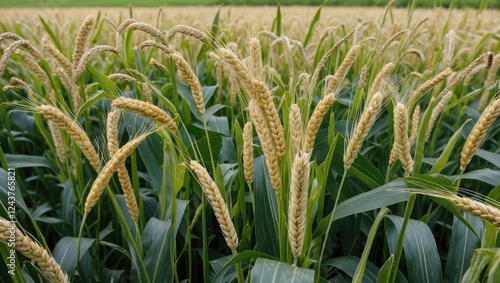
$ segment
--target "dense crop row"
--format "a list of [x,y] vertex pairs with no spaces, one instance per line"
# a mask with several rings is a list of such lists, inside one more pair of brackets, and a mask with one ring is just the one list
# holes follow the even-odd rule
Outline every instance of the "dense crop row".
[[[0,113],[0,200],[0,240],[7,243],[13,236],[18,256],[13,269],[17,272],[4,281],[22,282],[24,278],[55,281],[212,282],[293,282],[408,282],[470,282],[499,280],[500,268],[498,229],[500,222],[500,143],[498,79],[500,43],[497,12],[489,11],[397,10],[388,5],[385,10],[346,10],[348,18],[331,16],[320,9],[314,13],[289,9],[286,18],[279,7],[270,14],[263,8],[259,17],[238,9],[216,12],[208,25],[199,9],[177,14],[160,11],[156,17],[140,17],[131,9],[126,16],[98,15],[70,21],[62,14],[25,23],[10,19],[0,23],[0,81],[2,85]],[[8,244],[0,246],[6,265],[0,265],[2,275],[11,270]],[[11,229],[10,207],[16,207],[16,229]],[[8,182],[15,172],[15,186]]]

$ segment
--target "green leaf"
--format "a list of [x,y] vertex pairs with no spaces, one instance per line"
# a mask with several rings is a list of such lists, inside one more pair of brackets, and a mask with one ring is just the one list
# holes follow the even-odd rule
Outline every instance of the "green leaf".
[[[446,264],[444,276],[450,282],[459,282],[465,272],[470,265],[474,251],[480,242],[480,238],[474,234],[468,227],[461,222],[458,218],[454,217],[451,237]],[[474,228],[474,230],[478,232],[479,237],[482,237],[484,224],[481,219],[465,213],[464,217]]]
[[[498,262],[500,258],[500,249],[496,248],[494,249],[476,249],[472,258],[470,267],[469,268],[464,275],[461,282],[482,282],[481,277],[486,267],[487,267],[493,263]],[[498,275],[493,275],[494,276],[498,277]],[[498,270],[498,267],[494,268]],[[491,273],[487,275],[491,275]],[[490,282],[488,279],[488,283]]]
[[440,173],[442,170],[446,165],[453,149],[456,143],[459,138],[464,126],[470,120],[466,120],[461,126],[453,135],[449,140],[445,148],[436,162],[429,172],[429,174]]
[[76,118],[80,117],[83,113],[85,113],[87,109],[97,102],[103,99],[103,98],[114,99],[117,97],[116,95],[105,91],[98,91],[98,92],[87,99],[84,104],[80,107],[76,116]]
[[313,35],[315,30],[316,24],[319,20],[320,19],[321,11],[322,7],[326,4],[326,1],[319,7],[310,23],[308,30],[308,31],[304,40],[303,45],[304,49],[307,46]]
[[255,251],[253,250],[246,250],[233,256],[225,265],[224,267],[220,269],[216,276],[213,280],[214,283],[221,283],[226,281],[222,281],[227,270],[234,265],[243,262],[249,262],[254,259],[262,258],[266,259],[275,260],[277,261],[278,259],[274,257],[264,253]]
[[41,167],[45,167],[50,168],[50,165],[48,161],[45,157],[39,156],[26,155],[16,154],[5,154],[5,157],[7,161],[8,162],[9,168],[13,169],[22,168]]
[[[95,239],[86,238],[68,237],[64,237],[57,243],[52,253],[54,258],[60,265],[62,270],[69,275],[73,274],[78,263],[83,257],[89,249],[94,243]],[[77,259],[77,253],[78,249],[77,248],[80,242],[80,257],[81,258]]]
[[11,198],[13,193],[15,197],[16,207],[20,208],[29,215],[31,213],[27,206],[25,202],[21,191],[16,180],[12,180],[15,179],[15,171],[6,171],[2,168],[0,168],[0,196],[1,204],[4,205],[8,204],[8,199],[10,195]]
[[254,164],[254,183],[253,183],[255,203],[255,234],[257,249],[270,255],[277,257],[279,256],[278,232],[277,219],[278,221],[277,202],[275,193],[270,183],[267,168],[263,156],[256,158]]
[[[339,258],[330,259],[324,262],[323,265],[334,267],[345,272],[349,277],[353,278],[356,272],[356,270],[359,265],[360,259],[355,256],[344,256]],[[376,279],[376,275],[379,271],[377,267],[373,263],[368,261],[367,263],[365,272],[363,278],[363,282],[371,282],[375,283],[377,278]]]
[[499,168],[500,168],[500,154],[484,150],[480,149],[476,152],[476,154],[475,155],[489,162],[495,166]]
[[[442,282],[442,274],[441,263],[436,243],[432,232],[426,224],[418,220],[409,219],[404,239],[404,252],[407,265],[409,280],[411,282]],[[394,252],[395,246],[403,224],[403,218],[398,216],[388,215],[385,227],[390,253]]]
[[171,224],[170,219],[163,221],[155,218],[151,218],[146,225],[143,232],[142,239],[143,248],[145,252],[144,261],[147,271],[152,282],[164,282],[173,281],[172,274],[166,274],[165,272],[172,264],[170,261],[171,257],[170,253],[171,249],[169,248],[172,244],[169,238],[169,232]]
[[250,282],[253,283],[261,282],[278,283],[280,282],[285,283],[291,283],[295,282],[299,283],[304,282],[314,282],[314,271],[309,269],[305,269],[297,267],[292,266],[288,264],[268,259],[258,258],[255,263],[250,274]]
[[89,64],[87,64],[86,68],[87,70],[91,75],[94,79],[102,88],[105,91],[112,94],[116,94],[121,96],[121,92],[120,90],[114,82],[105,75],[93,67]]
[[493,186],[496,186],[500,184],[500,171],[487,168],[483,169],[480,169],[463,174],[462,179],[466,179],[480,181]]
[[62,48],[58,38],[54,33],[50,27],[40,15],[39,18],[45,30],[52,40],[56,47],[59,51],[62,51]]

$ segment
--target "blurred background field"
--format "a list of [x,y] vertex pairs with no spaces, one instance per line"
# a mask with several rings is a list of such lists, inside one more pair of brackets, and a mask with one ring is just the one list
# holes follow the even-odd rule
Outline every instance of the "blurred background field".
[[[282,5],[321,5],[325,0],[283,0],[279,1],[273,0],[150,0],[146,1],[142,0],[110,0],[106,1],[98,0],[85,0],[81,1],[75,0],[2,0],[0,3],[0,8],[31,7],[51,7],[55,8],[70,7],[121,7],[131,5],[138,7],[178,6],[197,5],[247,5],[251,6],[266,5],[275,5],[279,2]],[[500,0],[491,0],[487,1],[475,0],[420,0],[415,2],[418,7],[449,7],[451,6],[461,8],[478,8],[486,3],[488,8],[500,9]],[[384,6],[389,1],[385,0],[328,0],[326,6]],[[395,7],[406,7],[411,0],[397,0],[394,4]]]

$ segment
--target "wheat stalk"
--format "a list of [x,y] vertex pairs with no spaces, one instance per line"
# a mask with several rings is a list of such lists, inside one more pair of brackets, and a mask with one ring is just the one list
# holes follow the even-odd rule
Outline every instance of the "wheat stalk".
[[246,122],[243,131],[243,163],[244,175],[247,182],[250,187],[253,182],[254,176],[254,169],[253,146],[253,130],[251,122]]
[[168,127],[171,131],[175,131],[177,128],[175,121],[165,112],[161,109],[151,103],[131,98],[120,97],[112,100],[112,106],[121,109],[134,113],[138,114]]
[[122,164],[124,163],[126,159],[133,151],[149,134],[147,133],[139,136],[135,138],[127,143],[122,147],[115,152],[110,159],[99,173],[91,187],[84,206],[84,218],[88,215],[97,202],[99,198],[102,194],[105,188],[109,182],[113,174],[118,168]]
[[334,93],[328,93],[324,98],[319,101],[310,118],[306,130],[304,149],[305,153],[311,154],[313,149],[316,137],[324,117],[334,102],[336,97]]
[[254,93],[253,97],[255,97],[260,107],[264,112],[268,120],[271,132],[274,145],[279,158],[283,159],[286,153],[286,144],[284,138],[284,131],[276,108],[269,91],[266,85],[262,81],[256,80],[252,80]]
[[328,82],[326,93],[329,93],[334,92],[339,85],[340,83],[345,77],[348,71],[354,62],[358,55],[360,50],[361,45],[356,45],[349,50],[343,61],[331,80]]
[[358,122],[357,122],[352,135],[350,139],[346,150],[343,157],[344,170],[346,171],[350,169],[351,166],[358,154],[363,142],[374,123],[379,112],[383,104],[384,96],[382,92],[376,92],[371,99],[364,109]]
[[411,156],[410,151],[411,144],[408,138],[408,112],[406,107],[403,103],[398,103],[394,110],[394,148],[395,148],[402,165],[405,171],[405,177],[409,176],[413,170],[413,161]]
[[72,59],[73,65],[71,69],[76,70],[81,58],[84,53],[87,43],[91,33],[94,26],[94,18],[91,14],[84,19],[84,21],[78,31],[75,41]]
[[195,103],[200,113],[203,115],[205,114],[205,105],[201,85],[198,79],[189,65],[180,53],[176,52],[172,52],[171,56],[175,63],[178,69],[187,81],[190,86]]
[[60,128],[66,131],[70,137],[77,145],[82,151],[84,155],[89,161],[92,166],[96,172],[100,172],[100,159],[97,153],[88,136],[85,132],[80,126],[77,122],[69,117],[56,107],[49,105],[42,105],[37,107],[37,111],[50,121]]
[[466,140],[463,148],[461,152],[460,167],[460,171],[464,172],[467,166],[481,145],[484,141],[489,131],[497,119],[500,115],[500,98],[496,98],[495,100],[492,100],[482,113]]
[[227,206],[216,184],[209,174],[205,168],[196,161],[192,160],[190,163],[190,167],[192,171],[193,170],[202,186],[205,194],[210,203],[222,231],[225,239],[228,246],[233,252],[236,251],[238,244],[238,237],[231,219],[229,211]]
[[278,194],[280,190],[281,186],[281,179],[278,162],[278,156],[275,147],[273,146],[273,142],[270,131],[268,127],[263,114],[256,101],[251,99],[248,106],[252,121],[256,129],[256,131],[261,142],[262,149],[266,160],[266,163],[271,181],[272,186],[276,194]]
[[28,236],[21,232],[12,221],[8,221],[4,218],[0,218],[0,241],[10,245],[13,236],[15,237],[14,248],[23,254],[23,255],[37,263],[44,275],[52,282],[69,282],[66,274],[62,270],[60,266],[56,261],[49,253],[49,252]]
[[489,95],[489,89],[488,89],[495,81],[497,72],[500,67],[500,54],[496,54],[492,60],[491,65],[489,69],[487,77],[484,84],[484,88],[485,88],[480,99],[478,106],[478,110],[483,110],[485,106],[488,101]]
[[310,172],[309,167],[309,154],[304,152],[296,154],[292,167],[290,191],[290,196],[288,214],[288,235],[291,248],[294,258],[298,258],[300,256],[302,249],[305,235],[307,207],[308,201],[308,192]]
[[297,104],[293,104],[290,106],[289,113],[289,135],[291,140],[291,144],[292,152],[294,155],[298,153],[301,147],[302,127],[302,122],[300,110],[299,106]]

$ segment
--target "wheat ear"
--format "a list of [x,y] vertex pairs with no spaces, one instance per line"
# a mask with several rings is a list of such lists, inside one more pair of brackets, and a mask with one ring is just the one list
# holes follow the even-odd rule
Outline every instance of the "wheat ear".
[[496,54],[491,62],[491,66],[488,72],[488,74],[484,84],[484,88],[485,88],[483,92],[479,102],[478,107],[479,110],[483,110],[488,100],[489,96],[489,88],[495,81],[497,72],[500,67],[500,54]]
[[222,95],[223,81],[223,69],[219,62],[217,62],[215,63],[216,73],[216,78],[217,92],[216,99],[219,103],[222,99]]
[[360,75],[360,76],[358,84],[358,88],[362,90],[366,86],[367,78],[368,69],[366,64],[361,68]]
[[145,83],[141,83],[141,88],[142,94],[145,100],[150,103],[152,104],[153,102],[153,100],[151,92],[151,88],[150,88],[148,83],[146,81]]
[[25,40],[19,40],[12,42],[3,52],[2,56],[0,60],[0,78],[2,77],[9,59],[12,55],[19,47],[24,46],[33,56],[36,60],[43,60],[43,54],[30,43],[29,41]]
[[263,68],[262,64],[261,51],[261,47],[260,42],[257,37],[256,39],[255,37],[250,40],[249,46],[250,58],[250,70],[253,78],[260,79],[262,79]]
[[286,153],[286,144],[284,138],[284,134],[283,127],[279,118],[278,113],[272,98],[268,89],[264,82],[257,80],[252,80],[253,86],[254,96],[257,100],[260,107],[264,112],[268,120],[270,129],[272,134],[273,143],[276,149],[279,158],[283,159]]
[[441,98],[441,99],[436,106],[432,111],[430,119],[427,126],[425,136],[425,140],[428,141],[432,132],[434,126],[439,116],[444,109],[448,104],[452,96],[452,92],[451,91]]
[[126,19],[120,24],[116,30],[115,37],[115,46],[118,51],[121,52],[122,48],[122,39],[121,37],[124,30],[130,25],[136,22],[136,20],[132,19]]
[[49,105],[42,105],[37,107],[37,111],[50,121],[60,128],[66,131],[70,137],[77,145],[82,151],[84,155],[89,161],[92,166],[96,172],[100,172],[100,159],[97,153],[88,136],[85,132],[80,126],[77,122],[69,117],[56,107]]
[[316,137],[324,117],[334,102],[335,100],[335,93],[329,93],[322,99],[318,103],[316,107],[309,120],[306,130],[305,141],[304,146],[306,154],[311,154],[313,149]]
[[357,122],[352,135],[350,139],[346,150],[343,157],[344,170],[346,171],[350,169],[351,166],[358,154],[363,142],[374,123],[379,112],[383,104],[384,96],[382,92],[376,92],[371,99],[364,109],[358,122]]
[[415,102],[419,100],[426,92],[435,86],[439,84],[452,74],[452,70],[448,67],[447,69],[439,73],[439,74],[423,83],[419,88],[412,93],[411,92],[410,97],[408,100],[408,104],[406,105],[411,105]]
[[210,203],[216,217],[225,239],[228,246],[232,251],[236,251],[238,244],[238,237],[231,219],[229,211],[227,206],[216,184],[209,174],[205,168],[196,161],[192,160],[190,163],[190,167],[192,171],[193,170],[202,186],[205,194]]
[[10,39],[15,41],[19,40],[23,40],[24,38],[14,33],[9,32],[5,32],[1,34],[0,35],[0,44],[6,39]]
[[244,175],[247,182],[250,187],[253,182],[254,176],[254,169],[253,146],[253,130],[251,122],[247,122],[244,127],[243,132],[243,163]]
[[455,197],[450,197],[450,200],[454,206],[470,214],[478,217],[488,222],[496,227],[500,227],[500,210],[495,207],[479,202],[469,198],[463,197],[453,196]]
[[149,134],[142,134],[129,142],[115,152],[111,158],[99,173],[94,182],[92,186],[86,199],[85,205],[84,218],[88,215],[97,202],[99,198],[102,194],[105,188],[109,182],[113,174],[117,169],[120,165],[124,163],[126,159],[133,151]]
[[359,45],[355,45],[357,46],[352,47],[347,54],[344,59],[344,60],[328,84],[326,93],[329,93],[334,92],[341,82],[345,77],[348,71],[354,62],[354,61],[357,57],[361,46]]
[[34,59],[33,59],[26,53],[18,50],[16,53],[27,65],[35,74],[41,81],[45,87],[47,91],[51,90],[51,85],[49,79],[47,75]]
[[394,69],[395,68],[395,64],[391,62],[387,64],[386,64],[377,75],[374,80],[371,86],[366,99],[366,103],[369,104],[372,98],[376,92],[380,91],[383,82],[390,74]]
[[301,147],[302,127],[302,122],[300,110],[299,106],[297,104],[293,104],[290,106],[289,115],[289,136],[290,136],[292,152],[294,155],[298,153]]
[[289,240],[293,256],[297,259],[300,255],[302,250],[305,235],[307,207],[308,201],[308,192],[310,172],[309,167],[309,155],[306,153],[298,153],[295,157],[293,163],[290,190],[290,197],[288,213],[288,232]]
[[178,69],[185,78],[190,86],[194,100],[199,111],[203,116],[205,113],[205,105],[201,85],[198,79],[189,65],[180,53],[174,51],[171,55]]
[[398,103],[394,110],[394,145],[395,147],[402,165],[405,171],[405,177],[409,176],[413,170],[413,161],[410,153],[410,149],[411,145],[408,136],[408,112],[406,107],[403,103]]
[[52,282],[69,282],[66,274],[62,270],[60,266],[56,261],[49,253],[49,252],[28,236],[27,236],[18,229],[14,223],[3,218],[0,218],[0,240],[5,243],[13,243],[10,241],[14,239],[11,237],[15,236],[15,237],[14,248],[28,258],[36,262],[45,276]]
[[270,131],[268,127],[263,114],[256,101],[252,99],[249,103],[249,110],[252,121],[256,129],[256,131],[261,142],[262,149],[266,160],[266,163],[271,181],[271,184],[277,195],[280,191],[281,185],[281,179],[278,162],[278,158],[273,142]]
[[51,133],[56,150],[56,154],[58,158],[58,160],[62,163],[64,163],[65,159],[65,152],[66,152],[61,133],[59,129],[52,121],[48,121],[48,125],[50,133]]
[[252,84],[252,80],[250,74],[246,68],[243,63],[237,56],[234,52],[229,49],[225,48],[221,48],[219,51],[221,58],[226,64],[224,65],[229,68],[233,72],[235,76],[243,86],[246,91],[251,92]]
[[484,141],[489,131],[497,119],[500,115],[500,98],[496,98],[495,100],[492,100],[482,113],[466,140],[463,148],[461,153],[460,166],[460,171],[464,172],[467,166],[476,152]]
[[44,49],[48,51],[55,60],[59,66],[61,66],[67,74],[71,76],[73,71],[73,67],[72,64],[69,59],[64,56],[49,40],[47,35],[42,38],[42,41]]
[[453,59],[455,48],[455,34],[454,30],[450,30],[446,36],[446,40],[445,57],[445,62],[447,67],[451,67]]
[[112,106],[121,109],[143,116],[161,124],[166,125],[171,131],[175,131],[177,128],[175,121],[164,111],[151,103],[131,98],[120,97],[112,100]]
[[380,51],[377,57],[377,60],[380,61],[381,61],[382,57],[382,55],[387,48],[394,42],[397,37],[405,33],[407,33],[407,30],[402,30],[392,35],[384,44],[380,49]]
[[133,77],[130,76],[130,75],[119,73],[113,73],[106,76],[110,79],[116,81],[121,81],[133,83],[138,83],[138,80]]
[[309,89],[309,93],[312,94],[315,87],[320,73],[323,68],[328,60],[331,56],[345,41],[351,37],[356,29],[351,30],[346,36],[339,41],[331,48],[325,53],[318,63],[314,71],[310,81]]
[[132,30],[138,30],[149,34],[159,39],[164,43],[168,41],[167,38],[164,33],[153,26],[149,24],[142,22],[134,22],[129,24],[126,28]]
[[83,54],[94,25],[94,18],[91,14],[84,19],[84,21],[78,31],[75,41],[72,59],[73,63],[72,70],[76,70],[77,67]]
[[201,40],[199,41],[207,42],[209,41],[209,37],[203,32],[197,29],[190,26],[184,25],[174,25],[168,32],[166,35],[167,40],[170,40],[175,34],[179,33]]
[[106,52],[118,53],[118,51],[115,47],[106,45],[100,45],[94,47],[90,49],[81,56],[80,60],[76,66],[73,73],[73,81],[76,82],[81,75],[85,69],[87,64],[93,56],[99,53]]

